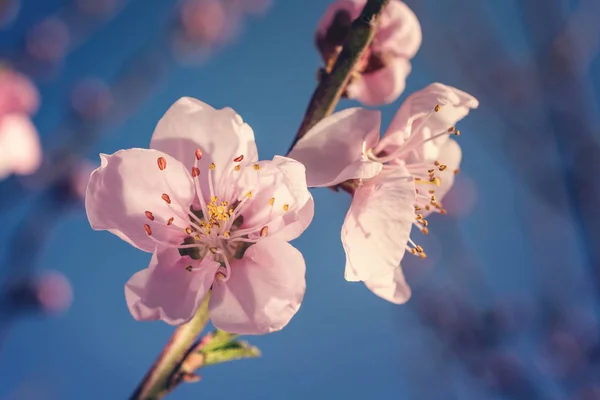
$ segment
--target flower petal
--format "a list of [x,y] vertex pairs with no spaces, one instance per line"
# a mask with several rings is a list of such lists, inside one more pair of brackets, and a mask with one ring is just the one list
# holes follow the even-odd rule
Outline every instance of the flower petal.
[[[389,146],[393,148],[402,145],[409,136],[423,134],[422,139],[446,131],[469,113],[470,109],[476,109],[479,104],[476,98],[467,93],[453,87],[434,82],[425,88],[410,95],[404,102],[394,117],[385,134],[378,146],[379,150]],[[438,145],[442,144],[449,137],[443,136],[439,138]],[[437,104],[442,106],[438,113],[434,111]]]
[[[208,291],[213,283],[215,275],[220,265],[208,257],[202,262],[194,260],[186,256],[182,258],[176,248],[158,248],[153,255],[149,267],[134,274],[125,286],[125,295],[128,307],[131,313],[136,320],[146,321],[159,319],[171,325],[180,325],[190,320],[194,315]],[[199,270],[190,271],[186,270],[187,265],[191,265]]]
[[263,334],[279,330],[285,327],[300,307],[305,291],[305,262],[300,252],[288,243],[276,237],[270,237],[262,240],[248,249],[242,259],[234,261],[231,266],[231,276],[227,282],[216,280],[209,305],[212,323],[218,328],[228,332],[240,334]]
[[[101,166],[91,174],[86,195],[86,211],[92,228],[98,230],[108,230],[139,249],[150,252],[154,250],[156,244],[145,231],[146,223],[150,228],[153,236],[158,240],[179,244],[184,234],[183,229],[189,225],[187,214],[195,195],[192,179],[182,163],[172,157],[157,150],[136,149],[118,151],[112,155],[101,154]],[[166,167],[162,169],[158,165],[161,158],[165,163]],[[167,221],[174,217],[171,226],[167,226]],[[179,234],[176,227],[183,228]],[[170,204],[164,199],[167,194]]]
[[[435,195],[438,201],[442,201],[444,196],[446,195],[453,185],[455,177],[455,171],[459,168],[462,155],[461,146],[454,140],[450,139],[441,147],[438,158],[441,164],[444,164],[447,168],[443,171],[439,171],[436,173],[440,180],[440,186],[435,189]],[[426,216],[432,212],[423,209],[423,215]]]
[[24,175],[30,174],[36,171],[39,167],[42,161],[42,153],[37,131],[29,117],[23,114],[10,114],[0,117],[0,152],[1,150],[0,161],[0,177],[11,172]]
[[258,154],[253,131],[249,125],[243,122],[242,118],[232,108],[215,109],[209,105],[193,98],[183,97],[173,104],[157,124],[150,144],[150,148],[162,151],[181,161],[186,167],[190,171],[194,164],[195,158],[195,151],[199,148],[203,153],[199,165],[200,171],[207,171],[210,164],[215,162],[216,168],[213,172],[213,181],[218,183],[222,174],[234,166],[234,159],[242,155],[245,162],[254,162],[258,160]]
[[346,269],[345,276],[348,281],[355,281],[366,280],[389,273],[398,266],[405,253],[405,248],[415,216],[414,211],[414,205],[416,196],[414,183],[407,170],[400,166],[393,170],[384,170],[377,177],[358,188],[354,194],[351,205],[342,228],[342,241],[346,254]]
[[347,89],[348,98],[355,99],[368,106],[378,106],[384,104],[388,104],[396,100],[404,90],[407,76],[411,71],[411,67],[410,62],[403,58],[397,57],[390,57],[385,63],[384,67],[373,72],[368,73],[364,73],[353,78]]
[[252,169],[247,172],[254,177],[254,183],[249,186],[253,189],[251,193],[257,193],[244,205],[242,229],[267,227],[269,237],[276,235],[279,239],[289,241],[298,237],[308,226],[312,220],[314,213],[314,202],[306,184],[306,175],[304,165],[297,161],[286,157],[275,156],[273,160],[259,162],[260,170],[256,171]]
[[378,142],[380,126],[380,112],[358,108],[351,108],[336,113],[323,119],[318,123],[298,142],[288,156],[295,159],[306,165],[307,175],[307,182],[309,187],[331,186],[349,179],[368,179],[376,175],[381,169],[381,164],[373,162],[366,161],[364,155],[365,150],[374,146]]
[[373,293],[382,298],[396,304],[402,304],[407,302],[411,295],[411,290],[406,282],[401,265],[382,275],[370,278],[364,282],[365,284]]
[[396,0],[390,0],[382,13],[379,22],[379,27],[374,38],[371,46],[374,51],[383,54],[388,55],[392,54],[403,57],[408,60],[414,57],[420,47],[422,40],[422,31],[417,17],[414,12],[410,9],[406,3]]

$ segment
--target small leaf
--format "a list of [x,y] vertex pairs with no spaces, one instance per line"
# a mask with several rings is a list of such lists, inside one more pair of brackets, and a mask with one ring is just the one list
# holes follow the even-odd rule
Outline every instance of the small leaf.
[[225,362],[247,358],[255,358],[260,356],[261,354],[259,349],[244,342],[236,342],[235,345],[225,349],[212,351],[205,354],[204,366],[207,366]]
[[204,353],[216,350],[224,346],[226,346],[239,336],[238,335],[225,332],[220,330],[216,330],[210,334],[201,339],[201,340],[197,347],[197,350]]

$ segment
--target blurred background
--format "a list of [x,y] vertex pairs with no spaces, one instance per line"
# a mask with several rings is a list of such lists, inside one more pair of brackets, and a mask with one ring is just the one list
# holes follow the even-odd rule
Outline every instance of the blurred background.
[[[214,366],[201,370],[202,382],[180,386],[169,398],[352,399],[600,399],[600,181],[594,174],[600,170],[599,98],[600,88],[600,0],[546,0],[466,1],[406,0],[421,21],[424,39],[402,98],[382,111],[387,125],[405,96],[436,80],[475,94],[482,106],[459,124],[464,159],[455,186],[444,202],[449,214],[430,218],[430,236],[417,239],[429,254],[426,260],[407,257],[404,267],[414,293],[409,303],[397,307],[373,295],[361,284],[343,280],[344,254],[338,235],[351,198],[328,190],[315,190],[316,216],[309,230],[294,242],[307,259],[307,292],[301,310],[282,332],[246,339],[261,349],[264,357]],[[39,109],[30,112],[44,149],[42,165],[33,175],[5,177],[0,186],[0,400],[123,399],[129,396],[173,332],[167,324],[135,322],[126,308],[122,286],[134,272],[147,266],[150,257],[109,233],[91,231],[81,202],[88,174],[99,164],[98,153],[148,145],[155,124],[171,104],[181,96],[194,96],[218,108],[230,105],[254,128],[261,159],[285,153],[296,131],[315,86],[320,60],[314,45],[314,28],[329,2],[294,0],[192,0],[181,2],[142,0],[0,0],[0,63],[31,78],[40,94]],[[344,99],[339,108],[358,105]]]

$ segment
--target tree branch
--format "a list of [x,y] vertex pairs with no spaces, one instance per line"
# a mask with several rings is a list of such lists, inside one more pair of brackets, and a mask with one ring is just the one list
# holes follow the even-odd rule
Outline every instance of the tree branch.
[[209,291],[197,312],[191,321],[177,328],[161,353],[138,387],[129,399],[132,400],[156,400],[161,399],[174,387],[171,387],[171,380],[178,370],[186,355],[194,343],[194,342],[209,320],[208,303],[210,296]]

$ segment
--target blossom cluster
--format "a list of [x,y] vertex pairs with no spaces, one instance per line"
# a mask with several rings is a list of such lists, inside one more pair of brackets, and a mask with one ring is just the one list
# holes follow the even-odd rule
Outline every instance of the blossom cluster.
[[[130,311],[136,320],[161,320],[176,326],[191,320],[208,292],[211,322],[219,329],[240,334],[261,334],[282,329],[299,310],[305,291],[305,261],[300,252],[288,242],[300,236],[313,219],[314,205],[308,187],[339,187],[352,194],[352,201],[341,230],[341,240],[346,254],[345,277],[347,281],[361,281],[378,296],[396,304],[407,302],[411,293],[400,264],[406,252],[425,259],[427,252],[410,238],[414,228],[426,235],[429,230],[428,215],[446,213],[442,200],[451,187],[461,160],[461,148],[453,138],[461,133],[454,125],[479,104],[474,97],[458,89],[436,82],[408,96],[382,136],[380,111],[352,107],[324,118],[302,137],[289,154],[260,162],[252,128],[231,108],[218,109],[188,96],[177,101],[158,122],[148,149],[135,148],[101,156],[101,166],[91,174],[86,196],[86,209],[91,226],[98,230],[107,230],[152,256],[149,267],[134,274],[125,286],[125,297]],[[415,14],[400,0],[390,0],[381,14],[373,41],[361,57],[344,94],[368,106],[392,103],[403,92],[413,57],[421,45],[421,30]],[[329,7],[317,28],[316,42],[328,73],[338,56],[352,21],[358,17],[367,0],[338,0]]]

